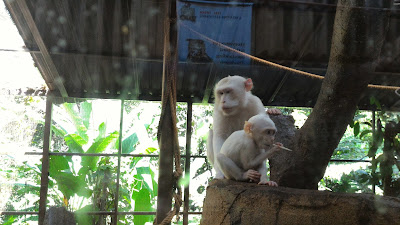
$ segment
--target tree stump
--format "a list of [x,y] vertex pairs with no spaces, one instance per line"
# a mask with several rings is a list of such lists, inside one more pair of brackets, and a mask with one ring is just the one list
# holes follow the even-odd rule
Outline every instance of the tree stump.
[[366,225],[385,224],[400,225],[400,198],[374,196],[370,194],[358,194],[336,193],[324,191],[311,190],[263,186],[252,183],[239,182],[223,179],[225,180],[213,180],[207,188],[207,194],[204,203],[201,224],[205,225],[212,224],[239,224],[244,225],[265,224],[294,225],[298,224],[317,225],[335,225],[339,224],[344,225]]

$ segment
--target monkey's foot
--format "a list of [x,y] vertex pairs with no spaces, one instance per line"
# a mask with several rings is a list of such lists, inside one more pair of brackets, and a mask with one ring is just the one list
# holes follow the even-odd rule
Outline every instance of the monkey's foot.
[[261,181],[257,184],[262,185],[268,185],[269,186],[278,187],[278,184],[276,182],[272,181]]

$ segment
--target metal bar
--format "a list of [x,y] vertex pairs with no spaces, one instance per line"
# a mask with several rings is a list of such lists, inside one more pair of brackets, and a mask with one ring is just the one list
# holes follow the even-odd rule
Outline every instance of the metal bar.
[[[376,128],[376,119],[375,110],[372,110],[372,144],[373,146],[375,142]],[[373,180],[372,186],[372,190],[375,195],[376,192],[376,185],[374,181]],[[375,154],[372,158],[372,160],[375,160]],[[372,174],[375,173],[375,169],[374,171],[373,169]]]
[[[119,155],[117,154],[96,153],[72,153],[50,152],[49,155],[68,156],[99,156],[112,157],[116,157]],[[121,154],[121,157],[148,157],[152,158],[159,157],[159,155],[136,154],[135,154]],[[338,162],[371,162],[371,160],[366,160],[346,159],[331,159],[331,161]],[[41,155],[44,153],[38,152],[25,152],[25,155]],[[207,156],[197,155],[190,155],[191,158],[207,158]],[[184,154],[180,156],[183,158],[186,158],[187,156],[188,155]],[[400,163],[400,160],[396,160],[399,161]]]
[[[70,156],[101,156],[112,157],[116,157],[120,155],[116,154],[100,153],[78,153],[60,152],[50,152],[49,155],[53,155]],[[121,154],[122,157],[159,157],[159,155],[140,154]],[[40,152],[25,152],[25,155],[42,155],[42,153]]]
[[[22,211],[2,211],[1,210],[0,215],[38,215],[39,213],[40,212]],[[116,213],[112,211],[87,211],[85,212],[74,212],[74,214],[94,215],[112,215]],[[118,215],[156,215],[156,211],[152,212],[134,211],[136,212],[118,212]],[[201,212],[188,212],[189,215],[200,215],[203,213]],[[180,214],[183,214],[183,212],[180,212]]]
[[371,160],[358,160],[344,159],[331,159],[330,162],[371,162]]
[[213,73],[213,69],[215,66],[215,64],[213,62],[211,65],[209,74],[207,79],[206,90],[205,88],[204,96],[202,102],[204,104],[208,103],[210,98],[212,95],[213,88],[216,77],[216,72]]
[[124,100],[121,100],[121,104],[120,121],[120,126],[119,135],[118,140],[119,138],[118,153],[118,159],[117,174],[116,189],[116,193],[114,198],[115,204],[114,220],[113,220],[115,225],[117,225],[118,219],[118,207],[119,197],[120,177],[121,158],[122,150],[122,142],[123,124],[123,120],[124,104]]
[[183,221],[183,225],[187,225],[188,223],[189,200],[189,195],[190,195],[189,191],[190,179],[190,168],[191,150],[192,125],[192,102],[189,101],[187,104],[187,115],[186,146],[185,167],[185,177],[189,177],[189,180],[187,184],[184,188],[184,202]]
[[[50,152],[49,155],[53,155],[70,156],[98,156],[115,157],[119,155],[117,154],[97,153],[70,153],[54,152]],[[121,157],[159,157],[159,155],[139,154],[121,154]],[[42,155],[42,152],[25,152],[25,155]],[[195,158],[207,158],[207,156],[197,155],[190,155],[190,157]],[[184,154],[180,156],[183,158],[186,158],[186,154]]]
[[48,173],[49,175],[49,153],[51,141],[51,132],[52,114],[53,96],[47,96],[46,103],[45,125],[44,130],[43,148],[42,159],[42,165],[41,178],[40,189],[39,212],[39,217],[38,219],[39,225],[43,225],[46,210],[46,206],[49,180]]
[[22,211],[2,211],[1,213],[0,211],[0,215],[37,215],[40,213],[38,212]]

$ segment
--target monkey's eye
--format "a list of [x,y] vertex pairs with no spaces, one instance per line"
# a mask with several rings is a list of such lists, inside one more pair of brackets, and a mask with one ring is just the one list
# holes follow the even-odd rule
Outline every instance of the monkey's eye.
[[220,91],[219,90],[218,95],[223,95],[223,93],[224,92]]
[[230,90],[226,90],[225,93],[228,94],[230,93]]
[[267,134],[270,135],[275,135],[275,132],[277,131],[273,130],[267,130]]

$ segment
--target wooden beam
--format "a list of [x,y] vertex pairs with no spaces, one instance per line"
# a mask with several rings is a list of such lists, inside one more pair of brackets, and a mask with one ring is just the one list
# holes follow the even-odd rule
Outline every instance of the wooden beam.
[[42,165],[41,178],[40,189],[39,212],[39,225],[43,225],[46,211],[47,198],[49,178],[49,155],[51,140],[51,133],[52,113],[53,97],[48,94],[46,101],[45,127],[44,128],[43,150],[42,157]]
[[[37,63],[44,79],[49,87],[49,89],[54,91],[56,87],[60,93],[62,97],[68,97],[68,94],[63,84],[62,79],[59,74],[46,46],[35,23],[35,22],[25,0],[15,0],[31,32],[42,55],[44,61],[44,65]],[[5,1],[9,8],[13,8],[13,6],[10,2],[12,1]],[[38,62],[38,58],[36,58],[35,54],[31,54],[34,59],[35,57],[35,61]]]

